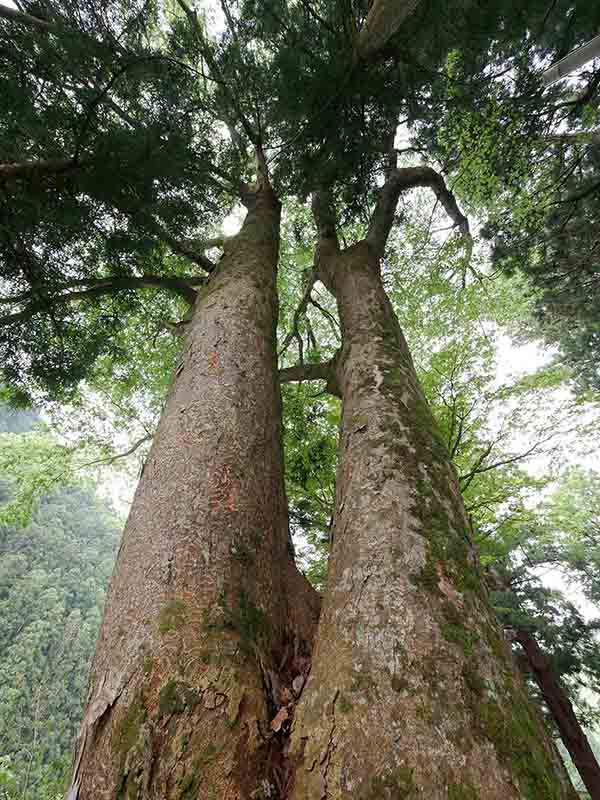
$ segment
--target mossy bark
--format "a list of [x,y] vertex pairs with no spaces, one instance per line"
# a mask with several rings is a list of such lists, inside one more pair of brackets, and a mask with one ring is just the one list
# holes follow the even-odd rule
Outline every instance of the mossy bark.
[[327,590],[320,621],[310,677],[295,714],[290,755],[297,765],[292,800],[355,798],[425,798],[429,800],[559,800],[575,796],[538,714],[529,701],[481,584],[456,476],[421,389],[405,341],[381,281],[378,260],[365,241],[339,253],[335,241],[324,240],[319,249],[320,275],[337,299],[344,341],[336,369],[343,402],[337,480],[337,492]]
[[280,208],[268,187],[249,198],[249,211],[240,233],[228,241],[220,264],[198,297],[169,395],[131,510],[111,583],[93,667],[87,708],[80,735],[70,797],[79,800],[163,800],[249,798],[272,774],[277,745],[268,725],[277,709],[282,673],[291,680],[306,667],[318,611],[318,597],[293,565],[283,484],[279,387],[276,376],[275,331],[277,312],[276,278]]

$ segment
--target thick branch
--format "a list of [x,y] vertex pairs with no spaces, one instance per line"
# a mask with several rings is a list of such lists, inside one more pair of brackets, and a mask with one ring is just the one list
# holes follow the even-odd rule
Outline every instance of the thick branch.
[[332,394],[341,397],[341,391],[338,384],[336,373],[336,356],[329,361],[316,364],[300,364],[279,370],[279,379],[281,383],[292,382],[302,382],[308,380],[322,380],[326,381],[326,388]]
[[0,185],[4,184],[17,179],[30,179],[56,175],[65,173],[75,169],[79,166],[75,159],[69,158],[58,158],[54,159],[45,159],[16,162],[0,162]]
[[[0,317],[0,327],[28,320],[40,313],[47,311],[59,303],[72,302],[90,297],[112,294],[127,290],[154,287],[163,288],[181,295],[191,306],[196,298],[196,292],[186,279],[164,277],[152,275],[147,275],[140,277],[120,277],[74,281],[60,288],[59,294],[39,296],[30,293],[8,298],[3,298],[0,302],[5,303],[9,302],[18,303],[29,301],[22,311]],[[85,286],[85,288],[72,291],[65,291],[76,286]],[[193,283],[199,283],[198,278],[193,278]]]
[[426,187],[432,189],[438,200],[463,234],[469,235],[469,227],[467,218],[461,212],[454,196],[447,187],[442,176],[430,167],[425,166],[399,168],[391,171],[384,185],[380,191],[376,205],[371,218],[366,240],[379,257],[382,257],[394,220],[397,203],[401,193],[409,189],[420,187]]
[[371,6],[364,25],[357,39],[355,50],[355,60],[367,60],[379,55],[390,38],[398,31],[405,19],[413,13],[419,4],[420,0],[374,0]]
[[584,45],[577,48],[547,69],[542,74],[542,81],[544,86],[548,86],[567,76],[600,54],[600,35],[598,35]]
[[52,33],[58,31],[55,25],[39,18],[22,12],[4,5],[0,4],[0,16],[11,21],[15,21],[23,24],[29,27],[33,27],[39,30]]

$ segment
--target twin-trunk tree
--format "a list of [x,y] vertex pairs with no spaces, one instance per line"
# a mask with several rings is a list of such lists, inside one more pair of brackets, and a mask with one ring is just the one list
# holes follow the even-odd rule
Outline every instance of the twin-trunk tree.
[[[289,798],[293,800],[339,798],[417,798],[463,800],[555,800],[574,796],[554,749],[516,671],[480,579],[454,470],[419,386],[408,349],[381,281],[380,264],[400,191],[418,185],[431,186],[458,225],[467,225],[439,176],[426,168],[398,170],[390,166],[365,239],[342,251],[337,243],[335,215],[327,191],[314,192],[313,208],[319,234],[314,271],[337,299],[344,344],[332,364],[315,369],[342,398],[336,503],[328,587],[320,615],[320,599],[295,568],[289,536],[283,483],[280,394],[275,351],[276,289],[280,205],[262,169],[257,184],[242,191],[248,212],[240,233],[226,243],[223,257],[198,295],[164,412],[137,491],[110,586],[68,800]],[[303,377],[302,367],[282,375],[282,379]]]

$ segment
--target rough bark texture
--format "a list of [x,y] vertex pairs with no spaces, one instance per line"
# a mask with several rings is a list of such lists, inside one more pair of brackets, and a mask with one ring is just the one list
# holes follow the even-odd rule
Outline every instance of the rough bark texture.
[[227,242],[223,259],[198,297],[170,394],[134,500],[111,583],[93,668],[87,709],[80,736],[70,798],[81,800],[177,800],[249,798],[287,778],[280,743],[269,723],[289,698],[288,686],[307,670],[319,599],[293,565],[282,476],[280,405],[274,344],[277,303],[275,280],[278,249],[279,205],[269,189],[254,195],[241,233]]
[[551,713],[562,740],[570,755],[592,800],[600,800],[600,766],[578,721],[570,701],[554,672],[551,660],[541,649],[533,637],[524,629],[517,629],[514,634],[514,638],[522,646],[531,672]]
[[327,591],[319,625],[310,677],[295,714],[290,754],[297,765],[292,800],[419,798],[430,800],[556,800],[574,797],[573,789],[515,670],[508,649],[483,590],[455,474],[419,386],[408,349],[380,279],[378,259],[366,241],[339,253],[334,240],[327,241],[327,224],[321,224],[320,275],[337,298],[344,342],[337,369],[343,402],[337,481],[337,494]]

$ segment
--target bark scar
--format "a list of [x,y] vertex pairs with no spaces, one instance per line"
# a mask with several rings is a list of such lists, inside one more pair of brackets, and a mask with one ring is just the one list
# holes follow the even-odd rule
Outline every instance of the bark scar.
[[336,744],[334,738],[334,734],[336,729],[335,706],[341,690],[337,689],[333,699],[331,708],[332,724],[326,749],[322,752],[319,760],[320,766],[320,770],[323,782],[323,788],[320,800],[325,800],[328,796],[327,780],[328,776],[328,772],[332,756],[336,748]]

